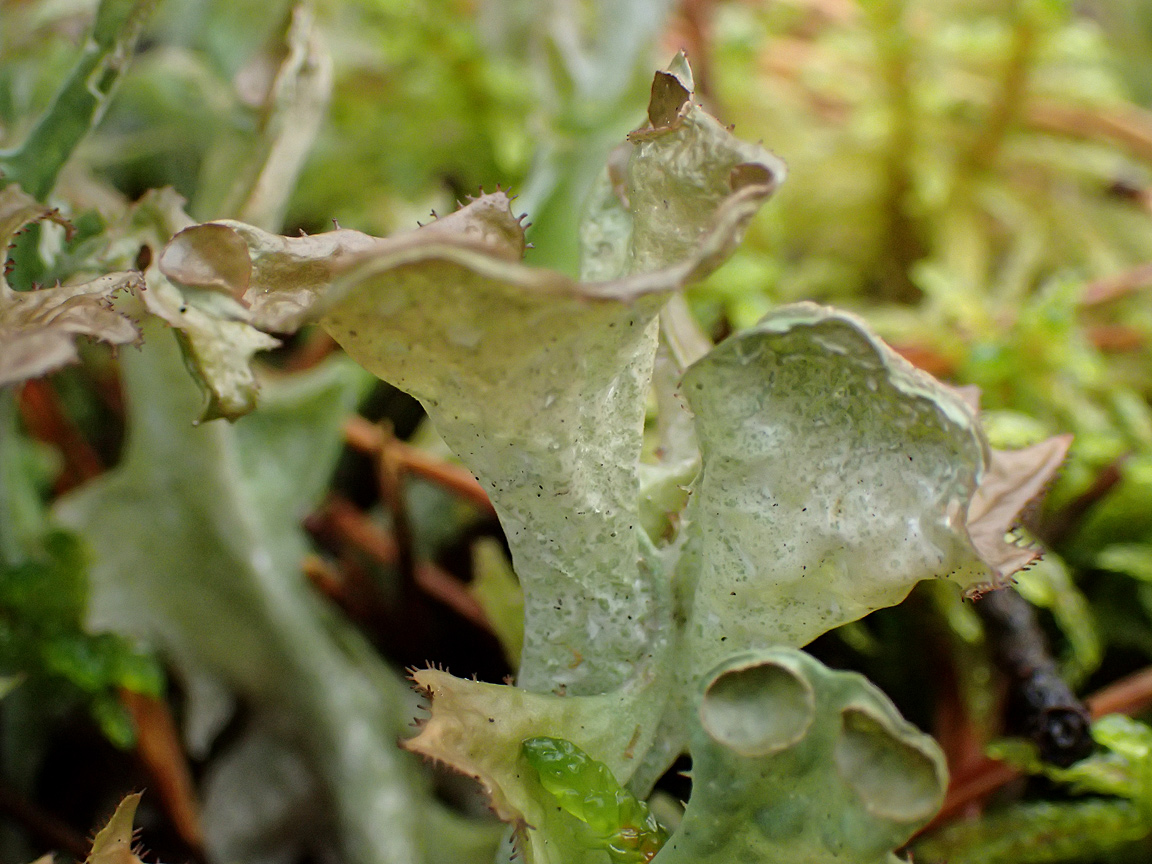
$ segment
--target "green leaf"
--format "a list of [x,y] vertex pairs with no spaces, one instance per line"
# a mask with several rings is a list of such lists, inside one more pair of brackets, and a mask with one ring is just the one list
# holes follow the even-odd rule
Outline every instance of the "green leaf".
[[14,567],[0,560],[0,674],[13,687],[27,680],[42,687],[65,705],[84,703],[109,740],[117,746],[128,748],[135,742],[135,727],[118,699],[120,687],[159,697],[164,687],[164,675],[156,659],[114,633],[89,633],[82,622],[88,607],[88,560],[79,537],[68,532],[47,529],[30,556]]
[[672,4],[669,0],[597,0],[579,7],[549,6],[531,3],[504,3],[492,17],[501,29],[506,50],[530,62],[533,81],[547,97],[536,102],[532,126],[546,131],[537,135],[532,169],[526,181],[521,204],[533,217],[532,238],[538,261],[567,273],[577,272],[584,239],[579,236],[593,185],[608,155],[626,132],[636,124],[651,77],[651,50],[664,30]]
[[[1039,749],[1033,742],[1021,739],[1006,739],[994,742],[988,746],[987,752],[990,757],[1006,763],[1025,773],[1043,776],[1068,786],[1070,791],[1079,794],[1091,794],[1132,799],[1140,795],[1139,785],[1134,783],[1132,773],[1126,759],[1114,753],[1096,753],[1065,769],[1045,762],[1040,758]],[[1098,735],[1094,723],[1093,736]]]
[[1016,805],[974,820],[960,820],[915,846],[915,861],[921,864],[1057,864],[1061,862],[1103,860],[1129,844],[1148,835],[1146,815],[1129,801],[1088,800],[1069,803],[1036,802]]
[[115,694],[102,694],[93,701],[90,708],[92,716],[105,736],[113,745],[126,750],[133,747],[137,740],[137,730],[131,715],[121,700]]
[[1064,674],[1074,688],[1099,667],[1103,653],[1103,646],[1089,602],[1073,581],[1067,566],[1059,556],[1050,552],[1029,568],[1015,575],[1016,588],[1023,597],[1036,606],[1050,610],[1068,645],[1067,656],[1062,664]]
[[1152,583],[1152,544],[1130,543],[1119,543],[1104,547],[1095,556],[1094,563],[1098,568],[1127,575],[1142,582]]
[[144,282],[137,273],[118,273],[100,277],[88,283],[20,292],[14,292],[0,284],[0,376],[0,386],[14,384],[30,378],[40,377],[65,365],[79,361],[74,339],[78,335],[90,336],[117,345],[138,342],[140,332],[128,317],[110,308],[111,299],[120,293],[140,290]]
[[1132,842],[1152,835],[1152,727],[1117,713],[1093,721],[1092,737],[1105,749],[1063,769],[1041,761],[1034,743],[1016,740],[1000,741],[989,747],[989,754],[1031,774],[1041,775],[1066,786],[1071,793],[1109,797],[1063,803],[1019,804],[975,822],[957,822],[916,846],[918,861],[1007,864],[1090,859],[1103,856]]
[[[628,141],[614,152],[594,191],[587,214],[581,226],[581,275],[584,280],[606,280],[662,268],[696,255],[701,239],[714,230],[717,218],[734,194],[748,189],[759,201],[771,194],[787,175],[784,163],[761,146],[742,141],[694,101],[691,71],[682,52],[665,71],[657,72],[653,80],[647,123],[629,134]],[[732,252],[732,248],[714,253],[720,260],[713,261],[695,278],[702,278]]]
[[25,679],[23,675],[0,675],[0,701],[6,696],[22,684]]
[[76,147],[100,119],[122,74],[134,56],[136,43],[149,16],[158,4],[158,0],[102,0],[97,9],[92,31],[67,79],[63,82],[51,105],[19,147],[0,152],[0,183],[21,184],[34,198],[45,199],[52,190],[60,171]]
[[1146,505],[1152,493],[1152,453],[1135,453],[1120,466],[1120,481],[1086,515],[1068,545],[1080,564],[1090,564],[1095,556],[1110,548],[1119,547],[1130,551],[1108,552],[1104,560],[1112,559],[1110,565],[1137,578],[1144,572],[1139,555],[1133,555],[1132,547],[1145,545],[1152,536],[1152,511]]
[[39,549],[43,535],[47,527],[40,486],[44,479],[35,461],[33,447],[20,430],[15,393],[0,389],[0,565],[14,566],[25,562]]
[[10,613],[35,619],[47,632],[56,632],[77,626],[84,612],[87,600],[87,588],[84,572],[87,562],[80,541],[73,535],[59,530],[46,530],[39,539],[39,548],[35,556],[16,566],[3,565],[4,579],[0,584],[0,606]]
[[614,864],[642,864],[652,859],[667,839],[667,834],[658,824],[645,803],[619,785],[607,766],[593,759],[569,741],[548,737],[534,737],[523,742],[522,751],[526,760],[539,774],[541,784],[560,804],[565,811],[587,825],[594,836],[595,845],[605,848]]
[[322,319],[325,326],[367,369],[421,399],[440,435],[485,486],[504,527],[524,593],[526,627],[520,685],[543,692],[560,686],[572,694],[605,692],[635,674],[649,650],[652,631],[667,602],[666,592],[639,572],[641,545],[636,489],[645,395],[655,334],[649,327],[660,305],[652,300],[632,304],[589,296],[557,274],[477,260],[475,269],[430,260],[420,269],[389,266],[371,261],[345,278],[358,289]]
[[[1066,437],[1007,454],[992,451],[964,397],[908,365],[854,317],[806,304],[780,310],[702,357],[683,377],[682,391],[695,414],[702,464],[676,541],[669,535],[694,464],[691,434],[678,428],[674,458],[641,474],[638,466],[661,307],[672,292],[714,270],[784,173],[775,156],[738,140],[692,102],[688,69],[680,59],[654,80],[647,124],[632,134],[602,178],[583,236],[585,282],[520,264],[525,239],[504,195],[487,195],[419,230],[386,240],[351,231],[288,239],[234,220],[193,226],[176,235],[159,258],[163,275],[261,329],[288,331],[317,318],[357,362],[420,399],[441,436],[487,488],[505,529],[524,596],[525,635],[519,688],[463,681],[435,669],[413,674],[432,702],[431,716],[404,746],[479,779],[498,816],[516,826],[531,864],[604,861],[607,851],[588,844],[610,820],[580,793],[622,782],[641,797],[687,745],[699,771],[686,819],[659,859],[824,861],[832,851],[853,862],[884,862],[938,807],[945,781],[940,753],[867,684],[785,649],[903,598],[919,579],[948,577],[966,587],[999,581],[1037,555],[1004,540],[1022,506],[1040,491],[1065,455]],[[526,770],[522,742],[543,737],[569,742],[569,778]],[[668,368],[707,349],[676,337]],[[664,407],[675,402],[665,380],[658,389]]]
[[[176,330],[188,367],[205,394],[205,405],[199,419],[203,421],[220,418],[235,419],[254,410],[259,392],[259,383],[250,363],[254,354],[278,346],[280,342],[248,324],[249,312],[240,302],[216,285],[202,289],[177,287],[163,275],[153,252],[146,274],[148,289],[141,294],[146,310],[169,324]],[[102,239],[105,247],[92,263],[105,267],[128,266],[138,258],[141,249],[159,250],[178,232],[193,223],[184,211],[184,200],[171,189],[150,190],[110,224]]]
[[260,116],[258,141],[237,178],[233,178],[227,201],[212,212],[234,215],[242,220],[270,230],[281,228],[299,174],[325,119],[332,94],[333,64],[310,7],[302,3],[294,7],[277,47],[284,55],[278,69],[266,71],[272,77]]

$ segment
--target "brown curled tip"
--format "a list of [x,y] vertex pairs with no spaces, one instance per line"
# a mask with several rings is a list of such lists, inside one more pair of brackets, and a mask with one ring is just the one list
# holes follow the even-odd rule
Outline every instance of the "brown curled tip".
[[733,193],[749,186],[766,186],[770,189],[775,187],[777,180],[776,175],[767,167],[758,163],[749,162],[736,165],[730,172],[728,182]]
[[659,129],[671,126],[677,119],[683,105],[689,101],[691,95],[675,75],[659,70],[654,76],[648,110],[649,121],[653,128]]
[[242,303],[251,277],[251,263],[247,245],[241,236],[228,226],[216,223],[205,223],[187,228],[176,234],[161,253],[158,264],[161,271],[167,278],[184,286],[225,293]]

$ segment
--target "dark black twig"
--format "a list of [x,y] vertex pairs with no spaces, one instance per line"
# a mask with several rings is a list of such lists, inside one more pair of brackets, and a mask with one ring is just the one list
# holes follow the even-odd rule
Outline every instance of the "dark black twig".
[[984,623],[988,641],[999,667],[1009,680],[1009,690],[1005,707],[1006,732],[1035,741],[1043,760],[1055,765],[1066,767],[1090,754],[1093,748],[1090,732],[1090,713],[1059,674],[1032,606],[1011,587],[985,594],[975,605]]

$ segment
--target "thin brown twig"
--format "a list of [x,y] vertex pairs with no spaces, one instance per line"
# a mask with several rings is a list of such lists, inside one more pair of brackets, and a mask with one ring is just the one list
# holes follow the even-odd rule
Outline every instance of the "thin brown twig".
[[987,593],[975,603],[975,609],[984,626],[985,640],[1006,688],[1003,709],[1004,732],[1009,735],[1023,737],[1037,745],[1041,760],[1065,768],[1090,754],[1095,746],[1090,734],[1091,720],[1089,709],[1075,694],[1060,673],[1033,606],[1011,586],[1001,590]]
[[1113,713],[1139,714],[1152,705],[1152,667],[1148,667],[1119,680],[1099,690],[1085,700],[1094,719]]
[[[319,515],[337,536],[380,563],[389,566],[396,566],[399,559],[399,548],[394,537],[374,523],[350,502],[337,496],[331,496]],[[412,581],[422,592],[446,605],[467,620],[492,633],[491,624],[479,603],[462,582],[432,562],[415,562]],[[305,572],[317,587],[343,607],[352,603],[353,587],[345,584],[345,574],[317,559],[307,558],[305,562]]]
[[401,460],[407,472],[442,486],[462,498],[481,508],[491,515],[495,515],[495,510],[487,493],[477,480],[467,469],[439,459],[411,445],[395,440],[390,445],[397,458]]
[[1005,763],[987,758],[957,781],[950,784],[944,803],[934,819],[919,832],[916,837],[930,833],[983,801],[990,795],[1008,783],[1021,776],[1019,771]]
[[88,857],[90,845],[86,838],[61,819],[45,811],[28,801],[7,786],[0,785],[0,810],[6,813],[25,827],[30,833],[47,846],[73,856],[78,860],[84,860]]
[[421,562],[416,565],[415,576],[416,584],[429,596],[441,602],[481,629],[490,633],[494,632],[491,622],[480,603],[461,581],[432,562]]
[[[932,733],[944,752],[950,776],[955,777],[965,776],[977,768],[984,759],[982,735],[965,708],[955,663],[944,652],[946,645],[930,645],[927,649],[932,650],[936,672],[935,688],[937,695]],[[935,636],[934,641],[942,641],[941,637]]]
[[396,564],[402,578],[406,584],[413,584],[415,580],[415,560],[411,525],[406,505],[405,486],[406,467],[394,447],[396,441],[391,425],[379,424],[382,445],[375,455],[377,480],[382,503],[388,510],[391,520],[391,531],[397,549]]
[[1129,455],[1125,454],[1101,470],[1091,485],[1086,490],[1049,516],[1034,529],[1036,534],[1047,546],[1052,546],[1062,538],[1069,535],[1093,506],[1108,494],[1123,478],[1124,465]]
[[1135,328],[1121,324],[1103,325],[1091,325],[1087,329],[1088,338],[1095,347],[1106,353],[1126,353],[1140,350],[1146,346],[1148,341],[1144,333]]
[[1147,263],[1089,282],[1080,299],[1081,304],[1085,306],[1100,305],[1152,286],[1152,263]]
[[39,379],[26,382],[19,392],[19,405],[22,419],[30,434],[36,439],[54,446],[59,452],[64,462],[64,469],[56,482],[56,492],[63,493],[103,473],[104,465],[95,450],[66,415],[56,393],[49,380]]
[[186,754],[180,742],[180,736],[168,705],[164,700],[122,689],[119,697],[131,715],[137,730],[137,753],[153,781],[165,810],[180,838],[197,852],[202,851],[204,838],[200,818],[200,808]]
[[347,612],[351,611],[348,607],[348,594],[346,582],[343,572],[337,567],[315,554],[308,554],[304,559],[301,566],[305,576],[313,587]]
[[373,558],[378,562],[392,567],[397,563],[399,552],[395,539],[392,535],[375,524],[351,502],[339,496],[330,496],[323,509],[322,514],[329,522],[336,534]]
[[359,416],[353,416],[345,423],[344,432],[347,443],[356,450],[371,454],[377,453],[387,445],[404,471],[438,485],[494,515],[494,508],[485,490],[467,469],[435,457],[418,448],[395,439],[387,441],[380,428]]
[[1134,156],[1144,161],[1152,162],[1152,113],[1134,106],[1111,108],[1070,107],[1044,102],[1034,102],[1028,106],[1025,112],[1025,120],[1032,128],[1076,138],[1091,140],[1103,140],[1123,146]]
[[383,447],[383,438],[382,429],[359,415],[353,415],[345,423],[343,429],[346,443],[354,449],[369,454],[375,454]]
[[313,586],[343,610],[349,618],[370,629],[387,620],[388,614],[379,590],[370,576],[350,555],[341,555],[338,565],[314,555],[307,555],[302,563],[303,572]]

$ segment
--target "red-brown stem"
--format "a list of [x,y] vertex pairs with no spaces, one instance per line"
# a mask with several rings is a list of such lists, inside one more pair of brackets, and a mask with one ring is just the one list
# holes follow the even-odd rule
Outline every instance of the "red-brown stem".
[[[319,515],[335,535],[380,563],[389,566],[396,566],[399,559],[399,547],[392,535],[370,521],[366,516],[347,500],[332,496]],[[424,593],[448,606],[464,618],[490,632],[491,625],[481,606],[461,581],[431,562],[418,562],[414,564],[413,583]],[[347,584],[347,572],[332,567],[319,560],[305,559],[305,572],[317,587],[357,618],[361,604],[357,599],[355,587]]]
[[170,708],[164,700],[121,689],[119,698],[131,715],[137,731],[137,753],[155,785],[161,801],[178,834],[193,849],[199,851],[203,849],[203,835],[199,807],[191,772]]
[[1072,107],[1050,103],[1036,102],[1028,106],[1024,119],[1032,128],[1076,138],[1107,141],[1124,147],[1134,156],[1146,162],[1152,162],[1152,113],[1132,106],[1119,109]]
[[415,576],[416,583],[425,594],[441,602],[478,627],[490,633],[494,630],[483,608],[462,582],[432,562],[421,562],[416,565]]
[[307,337],[306,341],[289,356],[283,370],[289,372],[303,371],[312,368],[317,365],[336,350],[338,346],[334,339],[326,332],[317,328]]
[[390,425],[379,424],[382,445],[375,455],[377,480],[382,503],[387,509],[391,519],[391,530],[397,549],[397,564],[401,577],[406,584],[415,584],[415,563],[411,525],[408,515],[405,492],[406,465],[399,457],[394,446],[397,442]]
[[56,484],[56,492],[62,493],[102,473],[105,468],[95,450],[65,414],[53,387],[48,379],[36,379],[25,383],[19,394],[19,405],[22,418],[29,433],[36,439],[54,446],[60,453],[64,461],[64,469]]
[[[386,443],[405,472],[437,484],[494,515],[495,511],[484,489],[472,474],[465,468],[442,460],[406,443],[393,439]],[[345,438],[349,445],[355,449],[372,454],[379,452],[385,445],[385,437],[378,427],[361,417],[355,416],[347,421],[344,428]]]
[[1152,286],[1152,263],[1145,263],[1090,282],[1085,288],[1080,301],[1083,306],[1100,305]]
[[1152,705],[1152,667],[1148,667],[1108,685],[1087,698],[1086,702],[1094,719],[1113,713],[1138,714]]
[[337,535],[370,556],[378,562],[393,567],[398,561],[398,548],[394,537],[371,521],[367,516],[348,500],[338,496],[330,496],[322,512]]

